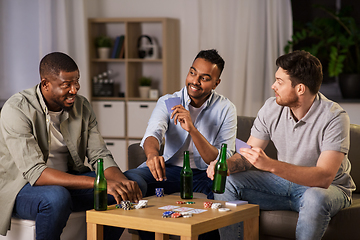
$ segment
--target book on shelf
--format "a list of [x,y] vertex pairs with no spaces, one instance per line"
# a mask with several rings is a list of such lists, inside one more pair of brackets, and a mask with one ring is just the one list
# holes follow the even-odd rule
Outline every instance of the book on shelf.
[[118,46],[115,58],[120,58],[120,55],[121,49],[124,44],[124,37],[126,36],[122,35],[121,34],[119,41],[119,48]]
[[120,53],[119,54],[119,58],[124,58],[125,50],[125,38],[124,36],[123,41],[121,47]]
[[117,36],[115,39],[114,47],[111,54],[111,58],[116,58],[116,54],[118,50],[120,41],[120,36]]

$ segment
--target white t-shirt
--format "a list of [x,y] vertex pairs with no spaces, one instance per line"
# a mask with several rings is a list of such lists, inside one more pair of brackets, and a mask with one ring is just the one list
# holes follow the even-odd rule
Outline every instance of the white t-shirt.
[[[183,146],[174,156],[170,163],[177,166],[183,167],[183,162],[184,156],[183,158],[184,151],[188,150],[189,152],[190,166],[192,168],[197,168],[195,163],[194,160],[194,154],[193,156],[194,148],[194,144],[190,134],[189,134]],[[203,108],[204,108],[205,104],[203,104],[200,108],[196,108],[191,105],[189,105],[189,110],[190,114],[193,124],[195,123],[197,117]]]
[[64,172],[68,171],[67,160],[67,158],[69,154],[68,149],[65,143],[62,135],[60,131],[60,118],[63,111],[57,112],[55,112],[49,111],[50,119],[50,151],[48,159],[46,165],[51,168],[59,170]]

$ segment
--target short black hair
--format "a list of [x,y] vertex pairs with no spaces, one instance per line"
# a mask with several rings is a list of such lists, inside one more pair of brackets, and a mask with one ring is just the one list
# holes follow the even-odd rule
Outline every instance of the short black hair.
[[301,83],[308,87],[311,93],[315,95],[319,90],[322,83],[323,78],[322,65],[319,59],[312,55],[308,52],[301,50],[295,50],[297,51],[280,56],[276,61],[276,65],[281,68],[285,70],[290,77],[292,83],[292,87],[294,87],[298,84]]
[[40,60],[39,70],[41,79],[46,77],[48,75],[53,75],[58,76],[60,73],[60,71],[70,72],[77,71],[78,67],[74,60],[71,57],[64,53],[60,52],[52,52],[43,57],[41,61]]
[[225,62],[221,56],[219,55],[217,50],[213,49],[208,49],[210,50],[203,50],[198,53],[194,60],[194,62],[197,58],[201,58],[206,60],[212,63],[212,64],[216,64],[217,66],[220,71],[219,78],[224,68]]

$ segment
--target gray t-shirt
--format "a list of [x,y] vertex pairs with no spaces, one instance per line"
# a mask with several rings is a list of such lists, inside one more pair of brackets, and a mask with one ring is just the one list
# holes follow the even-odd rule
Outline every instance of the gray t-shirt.
[[305,116],[297,122],[294,120],[289,107],[284,107],[277,104],[275,97],[269,98],[265,103],[258,113],[251,130],[251,135],[256,138],[264,140],[272,140],[277,150],[278,160],[300,166],[306,166],[311,167],[316,165],[321,152],[329,150],[337,151],[345,153],[344,158],[332,184],[338,186],[346,193],[348,197],[351,197],[351,192],[355,190],[355,185],[350,175],[351,165],[347,157],[350,143],[350,121],[347,113],[336,103],[329,100],[322,94],[318,93],[313,104]]

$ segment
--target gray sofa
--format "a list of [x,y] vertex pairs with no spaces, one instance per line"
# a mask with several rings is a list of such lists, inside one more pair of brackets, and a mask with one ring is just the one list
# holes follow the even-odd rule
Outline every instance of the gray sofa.
[[[353,194],[353,202],[350,207],[342,210],[333,217],[323,238],[325,240],[335,240],[344,239],[348,240],[353,239],[360,239],[360,229],[359,225],[360,221],[360,189],[357,189]],[[261,211],[259,223],[260,223],[260,239],[272,240],[287,239],[295,239],[295,232],[298,213],[290,211]],[[360,125],[351,124],[350,136],[351,138],[349,156],[352,166],[351,174],[357,186],[360,186]],[[254,119],[255,118],[251,117],[238,116],[237,131],[237,138],[247,142]],[[134,168],[147,159],[146,158],[144,152],[138,144],[131,144],[128,149],[129,168]],[[276,150],[271,141],[265,150],[265,151],[268,156],[276,159]]]

